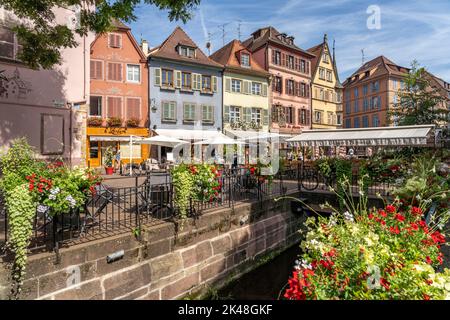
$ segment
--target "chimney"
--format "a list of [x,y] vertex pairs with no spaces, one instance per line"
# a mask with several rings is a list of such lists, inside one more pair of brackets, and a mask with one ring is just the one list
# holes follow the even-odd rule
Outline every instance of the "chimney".
[[143,52],[146,56],[149,54],[149,46],[147,41],[145,40],[141,40],[141,48]]

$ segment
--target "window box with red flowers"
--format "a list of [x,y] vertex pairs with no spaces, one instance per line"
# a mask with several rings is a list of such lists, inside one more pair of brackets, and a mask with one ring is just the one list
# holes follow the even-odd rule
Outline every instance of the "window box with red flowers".
[[130,118],[132,119],[128,119],[126,123],[127,127],[134,128],[139,127],[140,121],[139,119],[135,118]]
[[99,117],[89,117],[87,121],[87,125],[90,127],[101,127],[103,123],[103,119]]
[[107,123],[108,127],[121,127],[123,122],[123,119],[119,117],[111,117],[107,119]]

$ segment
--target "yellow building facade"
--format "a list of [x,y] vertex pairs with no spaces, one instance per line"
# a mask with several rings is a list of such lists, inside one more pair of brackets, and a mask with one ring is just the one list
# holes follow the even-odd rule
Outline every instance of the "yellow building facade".
[[328,44],[327,37],[325,34],[323,43],[307,50],[316,56],[312,62],[312,86],[311,90],[312,94],[312,129],[337,129],[342,128],[343,117],[342,110],[342,97],[343,87],[339,80],[336,64],[334,50],[331,54]]

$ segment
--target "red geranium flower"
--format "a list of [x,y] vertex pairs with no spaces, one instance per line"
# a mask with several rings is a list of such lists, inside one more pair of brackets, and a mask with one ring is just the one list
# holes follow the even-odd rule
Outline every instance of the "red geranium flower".
[[400,214],[396,214],[395,219],[400,222],[404,222],[405,221],[405,217],[404,216]]
[[430,296],[426,294],[423,294],[424,300],[430,300]]
[[400,232],[400,231],[398,227],[399,226],[394,226],[396,227],[390,227],[390,232],[393,234],[399,234]]
[[396,210],[395,206],[391,205],[387,205],[386,207],[386,211],[389,213],[394,213]]
[[413,206],[411,209],[411,213],[415,215],[421,215],[423,212],[421,208]]
[[380,284],[387,290],[391,289],[390,288],[390,285],[388,281],[386,279],[382,278],[380,278]]
[[428,264],[432,264],[432,261],[430,257],[428,256],[426,257],[426,261]]

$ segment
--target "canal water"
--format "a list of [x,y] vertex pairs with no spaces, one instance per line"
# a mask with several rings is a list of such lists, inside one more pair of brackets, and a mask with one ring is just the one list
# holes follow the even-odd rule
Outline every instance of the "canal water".
[[[278,296],[282,297],[284,293],[285,287],[289,278],[292,274],[295,262],[301,252],[298,244],[294,245],[267,263],[260,266],[254,270],[244,275],[224,288],[218,291],[217,296],[218,299],[249,300],[277,300]],[[281,294],[279,292],[283,290]]]

